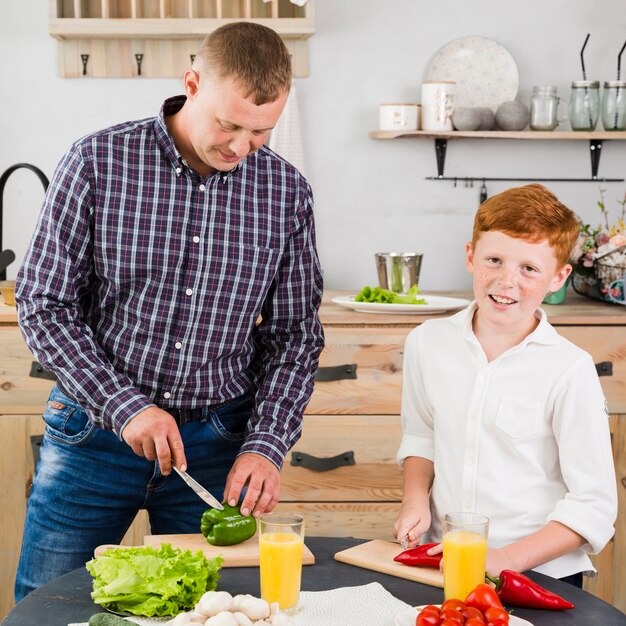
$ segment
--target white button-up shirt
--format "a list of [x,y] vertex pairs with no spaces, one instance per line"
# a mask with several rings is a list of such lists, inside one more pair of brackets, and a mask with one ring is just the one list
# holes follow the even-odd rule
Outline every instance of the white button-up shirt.
[[476,307],[475,301],[466,309],[448,318],[428,321],[411,331],[405,343],[402,413],[403,438],[397,456],[399,464],[412,455],[434,461],[435,476],[431,494],[432,526],[423,541],[440,541],[442,514],[470,510],[490,517],[489,545],[498,548],[534,533],[549,521],[556,520],[583,536],[588,543],[577,550],[535,568],[539,572],[559,578],[582,571],[595,572],[586,553],[598,553],[613,535],[617,510],[617,491],[605,400],[591,356],[561,336],[551,327],[542,309],[537,309],[538,327],[520,343],[489,363],[472,330],[472,320]]

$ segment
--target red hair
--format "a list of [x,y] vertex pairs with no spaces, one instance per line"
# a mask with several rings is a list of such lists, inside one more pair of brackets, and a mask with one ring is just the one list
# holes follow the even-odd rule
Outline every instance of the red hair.
[[489,198],[480,205],[474,220],[472,243],[474,248],[482,232],[499,231],[509,236],[535,243],[545,240],[554,248],[559,269],[568,262],[579,233],[578,219],[574,212],[560,202],[554,194],[544,186],[537,184],[532,184],[521,187],[511,188]]

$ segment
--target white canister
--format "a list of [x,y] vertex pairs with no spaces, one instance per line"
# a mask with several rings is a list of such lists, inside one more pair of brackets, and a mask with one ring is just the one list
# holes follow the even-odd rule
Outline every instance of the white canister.
[[384,103],[379,105],[379,129],[382,131],[413,131],[419,129],[419,111],[420,105],[413,103]]
[[453,129],[452,118],[454,106],[454,97],[455,81],[427,81],[422,84],[422,117],[421,126],[423,130],[438,131],[448,131]]

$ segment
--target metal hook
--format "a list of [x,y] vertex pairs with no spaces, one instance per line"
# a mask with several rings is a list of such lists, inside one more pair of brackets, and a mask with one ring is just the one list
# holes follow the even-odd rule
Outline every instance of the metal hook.
[[196,56],[196,54],[190,54],[191,63],[193,64],[195,60]]
[[83,70],[82,74],[83,76],[87,75],[87,65],[89,58],[89,54],[82,54],[80,55],[83,66]]
[[137,75],[141,77],[141,66],[144,55],[143,53],[137,53],[136,52],[135,57],[137,64]]
[[458,187],[457,186],[457,179],[455,176],[454,181],[454,188]]
[[486,186],[486,182],[484,178],[482,184],[480,191],[479,202],[481,205],[488,198],[488,194]]

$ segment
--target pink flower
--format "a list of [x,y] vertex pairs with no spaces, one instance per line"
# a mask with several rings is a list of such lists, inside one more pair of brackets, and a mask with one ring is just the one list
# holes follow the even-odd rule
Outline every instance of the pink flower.
[[622,233],[617,233],[617,234],[610,238],[608,241],[609,244],[617,248],[626,245],[626,235]]
[[605,232],[601,232],[596,235],[596,243],[598,247],[605,244],[609,242],[609,235]]

